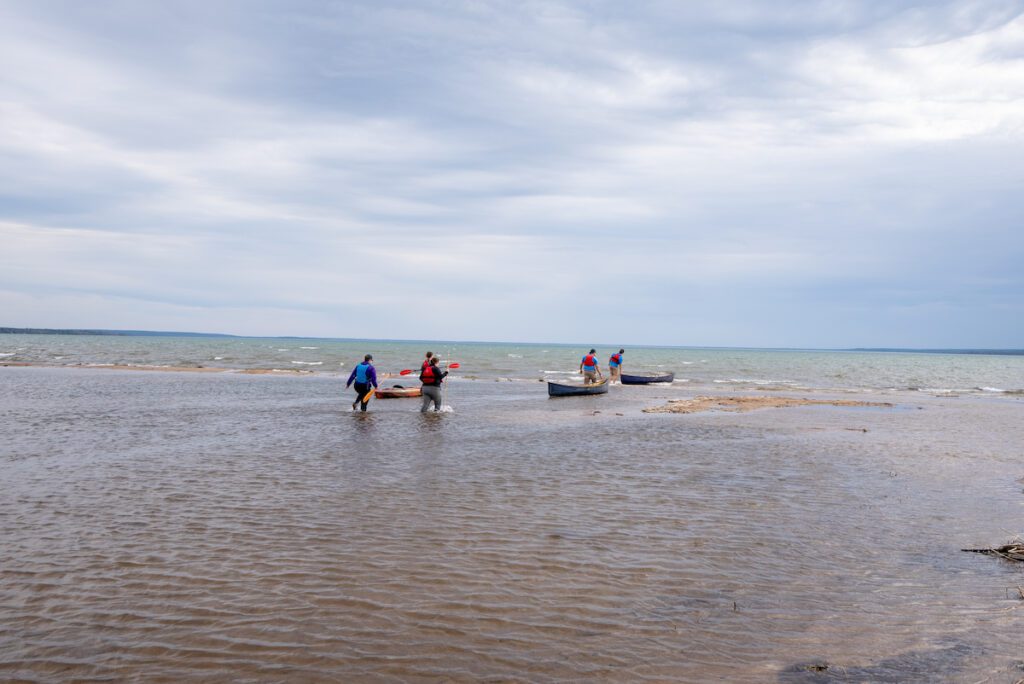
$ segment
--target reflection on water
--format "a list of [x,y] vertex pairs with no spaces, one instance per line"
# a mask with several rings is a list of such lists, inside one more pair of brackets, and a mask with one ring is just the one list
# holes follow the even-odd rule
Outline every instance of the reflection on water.
[[1021,604],[1006,590],[1024,582],[1020,567],[957,549],[999,543],[1020,528],[1020,401],[927,399],[893,411],[781,410],[745,414],[643,415],[639,409],[669,392],[617,387],[609,396],[547,401],[543,384],[461,383],[457,414],[419,414],[419,399],[373,402],[368,414],[350,413],[337,379],[0,369],[0,520],[0,679],[430,680],[779,681],[1012,681],[1020,662]]

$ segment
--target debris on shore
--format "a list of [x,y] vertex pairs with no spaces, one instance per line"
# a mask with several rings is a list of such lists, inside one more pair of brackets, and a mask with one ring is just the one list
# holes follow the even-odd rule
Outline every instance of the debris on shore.
[[962,549],[962,551],[993,555],[1009,560],[1024,562],[1024,540],[1018,539],[999,547],[979,549]]

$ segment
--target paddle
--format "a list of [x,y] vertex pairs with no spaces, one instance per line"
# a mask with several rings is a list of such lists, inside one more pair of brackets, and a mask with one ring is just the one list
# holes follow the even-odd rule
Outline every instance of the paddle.
[[411,369],[402,369],[399,374],[403,376],[406,375],[410,374],[414,371]]

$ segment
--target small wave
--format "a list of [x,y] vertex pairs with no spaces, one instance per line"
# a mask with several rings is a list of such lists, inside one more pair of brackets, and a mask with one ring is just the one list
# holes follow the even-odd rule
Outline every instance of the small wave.
[[519,354],[514,354],[511,353],[507,354],[508,359],[509,358],[523,358],[523,356]]
[[225,357],[215,356],[217,357],[213,357],[213,360],[223,360],[224,358]]
[[13,356],[17,353],[15,352],[11,352],[9,353],[0,353],[0,357],[8,357]]
[[690,361],[684,361],[683,360],[682,365],[693,365],[694,362]]
[[286,352],[290,350],[291,349],[284,348],[286,349],[277,349],[278,352]]
[[978,387],[977,390],[979,391],[993,393],[1005,393],[1008,391],[1003,389],[990,387]]
[[295,361],[291,361],[292,364],[299,365],[311,365],[315,366],[319,365],[323,365],[323,361],[313,362]]
[[678,383],[687,383],[691,381],[689,379],[681,378],[677,378],[673,380],[673,384]]
[[314,350],[319,349],[319,347],[309,346],[303,346],[299,348],[301,349],[308,350]]
[[563,371],[545,370],[540,371],[547,375],[553,374],[564,375],[573,375],[577,373],[574,371]]

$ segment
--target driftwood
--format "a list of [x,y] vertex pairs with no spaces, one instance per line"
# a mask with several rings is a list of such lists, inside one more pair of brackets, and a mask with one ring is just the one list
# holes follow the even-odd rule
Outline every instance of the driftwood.
[[1016,541],[1015,542],[994,548],[980,549],[962,549],[962,551],[993,555],[1009,560],[1024,562],[1024,542]]

